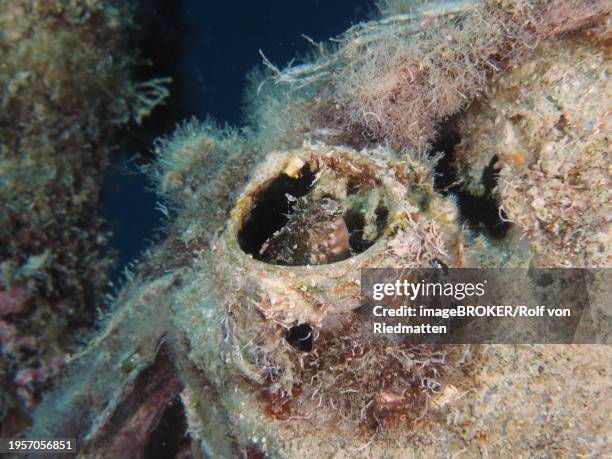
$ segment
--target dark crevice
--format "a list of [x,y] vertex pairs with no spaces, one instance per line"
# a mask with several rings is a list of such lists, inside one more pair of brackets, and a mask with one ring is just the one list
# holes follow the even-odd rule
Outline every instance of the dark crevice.
[[173,401],[168,404],[158,424],[149,436],[145,449],[144,459],[162,459],[179,457],[179,453],[189,448],[190,443],[190,439],[187,433],[184,408],[178,396]]
[[[362,253],[373,245],[377,240],[367,240],[363,238],[363,231],[366,223],[364,214],[357,209],[349,208],[343,217],[349,232],[349,244],[352,251],[357,254]],[[375,210],[376,220],[377,234],[382,234],[387,224],[388,216],[388,210],[385,206],[380,206]]]
[[344,216],[345,223],[349,232],[349,244],[351,249],[355,252],[360,253],[367,249],[371,244],[363,240],[363,229],[365,225],[365,219],[362,213],[353,211],[349,209]]
[[266,456],[257,445],[251,445],[247,446],[246,453],[246,459],[266,459]]
[[305,323],[304,324],[300,324],[290,328],[286,334],[286,340],[295,348],[301,351],[306,352],[311,352],[313,345],[313,329],[309,324]]
[[293,208],[294,202],[289,200],[287,194],[297,199],[307,194],[316,176],[306,164],[300,171],[298,178],[293,178],[283,174],[272,180],[260,194],[254,206],[237,236],[241,249],[255,258],[260,259],[259,251],[265,242],[277,231],[287,224],[289,211]]
[[434,186],[437,191],[445,196],[451,193],[450,190],[457,188],[456,184],[457,180],[456,172],[454,166],[454,148],[460,143],[461,139],[459,135],[455,130],[447,128],[441,132],[439,137],[432,147],[432,154],[442,153],[441,157],[436,164],[434,178]]
[[505,220],[506,216],[500,208],[500,204],[494,190],[497,185],[499,170],[497,163],[498,158],[495,154],[483,172],[481,182],[484,187],[484,192],[481,196],[470,193],[460,185],[454,165],[455,161],[455,147],[462,141],[459,135],[452,127],[452,122],[442,130],[432,149],[433,153],[443,153],[435,168],[434,188],[443,195],[452,195],[456,197],[460,215],[461,221],[467,223],[473,230],[480,231],[484,229],[493,239],[501,239],[505,237],[511,225]]
[[383,206],[378,206],[375,212],[376,218],[377,233],[382,234],[387,225],[389,212],[387,208]]
[[[96,452],[95,456],[106,457],[173,457],[171,456],[148,456],[144,453],[151,450],[149,445],[158,441],[167,442],[166,447],[170,449],[174,448],[173,434],[163,435],[165,428],[159,424],[164,418],[176,416],[167,410],[177,401],[183,386],[174,364],[174,357],[165,343],[161,344],[153,364],[144,369],[135,369],[129,361],[122,363],[122,372],[127,373],[134,371],[140,371],[133,384],[133,389],[124,396],[107,422],[100,430],[100,434],[94,441],[92,447]],[[185,431],[184,427],[179,426],[176,435],[182,435]],[[159,439],[154,438],[154,432],[158,432]]]

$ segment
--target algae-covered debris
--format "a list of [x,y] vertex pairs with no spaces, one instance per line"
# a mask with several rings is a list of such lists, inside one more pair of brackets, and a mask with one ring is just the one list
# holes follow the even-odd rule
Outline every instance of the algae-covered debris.
[[608,129],[610,106],[602,101],[602,95],[609,94],[612,88],[608,79],[607,47],[582,40],[566,41],[536,49],[528,64],[516,66],[494,82],[485,96],[459,120],[458,132],[462,140],[455,150],[457,165],[464,177],[464,186],[476,193],[481,192],[483,171],[492,160],[501,171],[496,193],[506,217],[526,233],[537,263],[542,266],[574,266],[605,267],[610,264],[610,189]]
[[[159,158],[149,171],[172,217],[164,240],[150,249],[119,294],[99,333],[73,357],[62,389],[46,399],[36,413],[31,435],[77,436],[83,457],[146,457],[154,437],[172,438],[175,458],[188,453],[195,457],[415,457],[513,455],[604,455],[610,451],[610,361],[606,345],[411,345],[388,336],[376,341],[356,325],[361,312],[360,269],[368,267],[416,267],[608,266],[609,222],[600,218],[609,204],[605,197],[607,161],[606,107],[594,106],[592,91],[604,92],[607,69],[602,50],[609,40],[609,6],[603,2],[521,1],[383,2],[381,17],[355,26],[332,45],[320,47],[314,60],[283,70],[266,61],[270,72],[255,83],[249,97],[251,125],[239,131],[191,121],[155,145]],[[517,221],[499,238],[469,221],[465,203],[485,191],[490,192],[496,218]],[[443,172],[459,182],[440,188]],[[488,166],[502,168],[479,184]],[[181,420],[166,428],[179,409]],[[451,130],[458,142],[442,138]],[[553,201],[547,186],[558,195]],[[450,172],[438,167],[443,160]]]
[[42,393],[58,383],[65,361],[65,354],[75,351],[79,334],[91,327],[98,307],[102,305],[101,293],[112,258],[106,246],[109,233],[99,213],[101,176],[109,162],[112,134],[132,118],[140,118],[159,101],[130,79],[134,53],[126,49],[128,29],[132,27],[129,7],[122,2],[34,0],[1,0],[0,5],[0,317],[2,359],[0,365],[0,433],[5,437],[14,435],[28,426],[30,414],[40,401]]

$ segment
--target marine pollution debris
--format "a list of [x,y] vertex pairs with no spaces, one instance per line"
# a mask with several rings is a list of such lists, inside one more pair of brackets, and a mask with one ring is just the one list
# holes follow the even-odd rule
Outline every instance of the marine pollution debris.
[[[172,137],[156,141],[157,162],[148,171],[172,217],[163,240],[149,249],[118,294],[97,332],[69,360],[61,386],[44,399],[28,436],[77,438],[81,457],[149,457],[160,442],[171,446],[166,457],[411,457],[514,455],[604,455],[610,452],[610,382],[609,329],[601,344],[515,345],[413,344],[389,337],[373,338],[358,325],[362,305],[360,275],[364,268],[436,269],[525,267],[610,267],[608,104],[600,98],[608,92],[609,5],[605,2],[519,1],[383,2],[378,18],[355,25],[331,44],[321,44],[314,59],[282,70],[264,58],[268,70],[254,76],[248,99],[250,113],[248,129],[218,128],[207,122],[186,121]],[[599,324],[609,324],[610,304],[597,308]]]

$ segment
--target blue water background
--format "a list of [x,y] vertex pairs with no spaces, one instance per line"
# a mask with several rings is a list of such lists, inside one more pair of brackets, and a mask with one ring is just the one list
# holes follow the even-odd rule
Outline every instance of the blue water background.
[[117,266],[110,276],[115,285],[121,282],[121,274],[127,264],[136,259],[155,239],[163,223],[163,215],[156,207],[157,197],[150,191],[151,183],[138,169],[139,157],[146,155],[156,137],[170,134],[179,121],[195,116],[201,119],[211,117],[221,124],[239,126],[242,122],[242,102],[246,75],[251,68],[261,64],[260,48],[275,65],[283,66],[295,57],[304,55],[313,47],[302,37],[302,33],[317,41],[323,41],[340,34],[352,24],[371,16],[373,9],[372,2],[363,0],[293,0],[249,1],[159,0],[142,0],[148,18],[158,26],[142,46],[144,57],[152,59],[151,74],[162,76],[169,74],[173,77],[172,94],[164,107],[158,110],[154,125],[144,125],[139,134],[142,139],[138,147],[124,145],[115,156],[103,188],[103,200],[105,216],[113,232],[111,247],[118,255]]

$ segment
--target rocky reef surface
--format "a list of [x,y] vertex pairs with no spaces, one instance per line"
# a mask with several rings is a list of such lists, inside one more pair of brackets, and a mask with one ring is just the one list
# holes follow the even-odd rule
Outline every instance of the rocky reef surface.
[[355,26],[332,44],[315,44],[315,58],[282,70],[264,58],[268,70],[254,75],[248,99],[250,122],[244,129],[220,129],[208,123],[186,122],[173,137],[156,142],[157,161],[149,171],[171,218],[165,239],[148,251],[118,294],[98,333],[71,358],[62,388],[46,398],[37,412],[30,436],[78,437],[81,457],[148,457],[155,451],[169,457],[321,457],[413,457],[513,455],[609,455],[610,369],[609,340],[597,345],[412,345],[393,339],[373,341],[355,325],[360,305],[359,269],[367,267],[391,267],[610,266],[610,247],[607,107],[595,98],[608,88],[609,4],[566,0],[534,2],[520,1],[384,2],[380,18]]
[[102,175],[109,162],[113,132],[133,119],[140,121],[164,94],[164,89],[152,81],[142,86],[133,82],[130,75],[134,54],[126,50],[127,29],[131,28],[129,8],[120,2],[29,0],[6,0],[0,2],[0,347],[0,432],[3,437],[14,435],[29,425],[31,413],[40,401],[42,393],[57,384],[64,366],[66,353],[75,352],[80,334],[91,328],[98,308],[103,304],[102,294],[113,257],[106,248],[108,232],[99,211],[100,191]]

